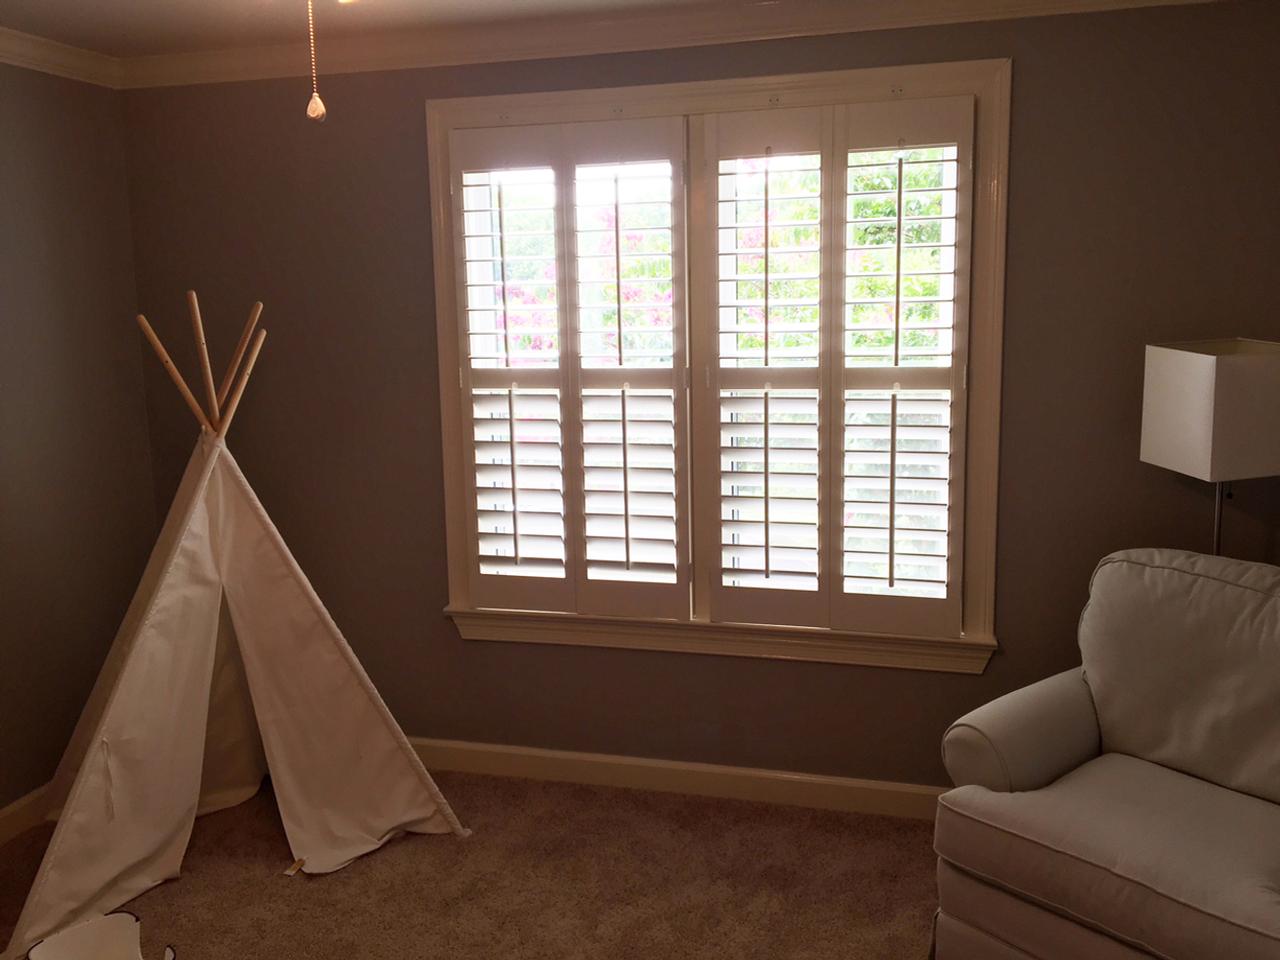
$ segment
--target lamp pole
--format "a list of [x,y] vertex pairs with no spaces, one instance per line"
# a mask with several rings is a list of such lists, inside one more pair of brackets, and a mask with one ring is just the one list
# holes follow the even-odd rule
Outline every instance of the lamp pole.
[[1230,482],[1218,481],[1215,485],[1215,500],[1214,521],[1213,542],[1212,551],[1215,556],[1221,556],[1221,541],[1224,501],[1231,496]]

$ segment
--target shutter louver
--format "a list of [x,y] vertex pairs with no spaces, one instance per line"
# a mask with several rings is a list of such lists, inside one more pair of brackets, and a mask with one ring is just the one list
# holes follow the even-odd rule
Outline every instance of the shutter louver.
[[476,501],[480,572],[489,575],[565,578],[564,507],[559,396],[556,390],[507,389],[473,390]]
[[849,153],[847,227],[845,354],[848,366],[948,366],[952,361],[956,262],[958,161],[955,145],[892,151],[856,151]]
[[467,320],[471,367],[554,367],[558,365],[559,345],[556,277],[555,182],[551,168],[465,173],[463,177],[463,203]]
[[847,391],[845,396],[844,511],[843,571],[845,592],[937,598],[946,596],[950,427],[950,397],[946,391]]
[[722,367],[817,366],[819,355],[819,321],[821,181],[820,156],[805,154],[722,160],[719,166],[719,353]]
[[817,391],[736,390],[721,392],[721,487],[722,575],[725,586],[812,591],[818,589],[819,469],[818,398]]
[[582,368],[671,368],[675,345],[673,305],[672,167],[670,161],[578,166],[575,175],[575,205],[579,315],[579,347]]
[[583,397],[583,427],[585,514],[587,578],[675,583],[677,578],[676,467],[673,394],[669,391],[623,389],[585,390]]

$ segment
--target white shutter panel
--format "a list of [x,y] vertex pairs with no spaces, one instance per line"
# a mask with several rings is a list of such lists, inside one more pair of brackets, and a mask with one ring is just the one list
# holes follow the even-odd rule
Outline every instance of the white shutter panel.
[[566,505],[567,448],[564,439],[565,403],[563,242],[554,138],[544,129],[532,133],[493,129],[456,131],[452,138],[455,244],[461,293],[459,318],[466,359],[460,375],[471,423],[462,453],[468,463],[472,603],[481,608],[573,610],[572,566]]
[[937,636],[960,634],[965,386],[969,249],[971,226],[973,100],[967,97],[850,106],[844,119],[845,204],[838,212],[844,237],[843,361],[838,372],[842,413],[840,583],[832,598],[832,625],[851,629]]
[[572,179],[571,291],[574,317],[571,330],[582,458],[580,539],[584,556],[577,584],[578,610],[583,613],[685,619],[690,616],[687,519],[688,486],[684,252],[684,125],[680,117],[565,125],[565,141]]
[[824,188],[823,146],[831,111],[823,107],[712,115],[703,119],[706,182],[712,223],[701,225],[715,268],[714,331],[702,341],[709,346],[705,390],[699,392],[705,436],[718,438],[718,450],[699,451],[704,487],[715,490],[700,501],[718,517],[716,566],[708,580],[712,620],[823,626],[828,619],[821,539],[828,472],[822,394],[823,292],[824,212],[831,202]]

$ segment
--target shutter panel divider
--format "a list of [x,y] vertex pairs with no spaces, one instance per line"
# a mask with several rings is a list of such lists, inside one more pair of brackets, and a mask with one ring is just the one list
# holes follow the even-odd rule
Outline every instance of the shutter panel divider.
[[[766,382],[762,400],[763,412],[762,421],[763,453],[762,457],[764,572],[766,578],[770,577],[771,567],[770,504],[772,481],[770,455],[770,421],[771,417],[770,402],[771,385]],[[765,284],[765,342],[766,364],[768,352],[768,258],[766,255],[764,268]],[[766,177],[765,199],[766,209],[768,201],[768,190]],[[766,215],[765,243],[767,251],[768,235]]]
[[[498,282],[500,291],[501,309],[504,321],[503,323],[504,365],[510,367],[511,347],[506,268],[506,240],[503,196],[504,192],[504,184],[500,181],[497,186],[497,207],[496,211],[498,219],[497,233],[498,245]],[[514,415],[510,420],[514,424]],[[513,489],[515,489],[514,478],[513,479]]]
[[895,585],[895,552],[897,493],[897,459],[899,394],[895,390],[890,396],[889,433],[888,508],[888,538],[887,542],[888,564],[887,578],[889,589],[893,589]]
[[512,496],[512,511],[511,516],[512,526],[513,556],[517,567],[520,562],[519,518],[520,508],[518,493],[520,489],[517,474],[516,424],[517,420],[514,407],[516,390],[513,382],[512,388],[507,393],[508,423],[508,443],[510,462],[510,476]]
[[689,458],[692,552],[692,595],[694,620],[712,621],[714,601],[719,592],[721,523],[720,516],[720,429],[716,307],[714,279],[717,265],[716,176],[713,144],[716,138],[716,116],[696,115],[687,119],[687,147],[689,162],[689,239],[688,260],[689,282],[688,341],[690,348],[690,429]]
[[[902,325],[902,261],[904,213],[903,209],[904,193],[904,169],[902,151],[899,149],[896,161],[895,246],[893,344],[893,367],[897,368],[900,364]],[[893,579],[892,564],[892,522],[893,514],[890,510],[890,587]],[[891,439],[891,452],[893,448],[893,439]],[[891,438],[894,433],[891,427]],[[891,417],[891,425],[895,418]],[[893,474],[891,465],[891,478]]]
[[845,233],[844,150],[848,121],[845,110],[830,107],[826,109],[823,148],[823,234],[822,333],[823,341],[821,390],[823,456],[821,466],[825,499],[820,532],[821,556],[821,584],[828,625],[834,622],[835,604],[842,583],[843,491],[843,424],[841,379],[844,360],[843,328],[845,272],[844,237]]
[[[631,507],[628,444],[629,446],[627,396],[629,385],[624,383],[620,391],[621,461],[622,501],[624,550],[626,569],[631,570],[631,524],[630,515]],[[620,365],[622,360],[621,311],[621,301],[619,293],[619,307],[620,333],[618,339]],[[616,229],[615,233],[620,241],[620,231]],[[615,190],[618,183],[615,176]]]
[[557,230],[560,259],[558,274],[561,310],[559,320],[563,349],[561,355],[561,413],[563,428],[565,488],[566,566],[572,590],[574,612],[580,610],[582,601],[582,580],[586,568],[585,545],[585,519],[583,507],[585,472],[582,441],[583,431],[581,395],[580,339],[577,318],[579,308],[576,230],[574,220],[574,194],[575,184],[573,159],[565,141],[569,125],[563,125],[557,141],[560,151],[555,162],[557,185]]

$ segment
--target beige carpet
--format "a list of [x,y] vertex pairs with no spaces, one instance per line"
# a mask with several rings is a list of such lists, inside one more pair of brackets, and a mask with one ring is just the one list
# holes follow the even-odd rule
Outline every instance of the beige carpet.
[[[731,801],[460,774],[441,774],[437,779],[474,835],[466,841],[447,836],[406,837],[330,876],[281,876],[291,858],[269,790],[243,805],[197,820],[182,878],[149,892],[126,907],[142,918],[145,960],[159,957],[164,944],[173,943],[179,960],[324,960],[338,958],[637,960],[921,959],[926,956],[935,897],[930,823]],[[0,947],[6,942],[50,831],[40,827],[0,848]]]

